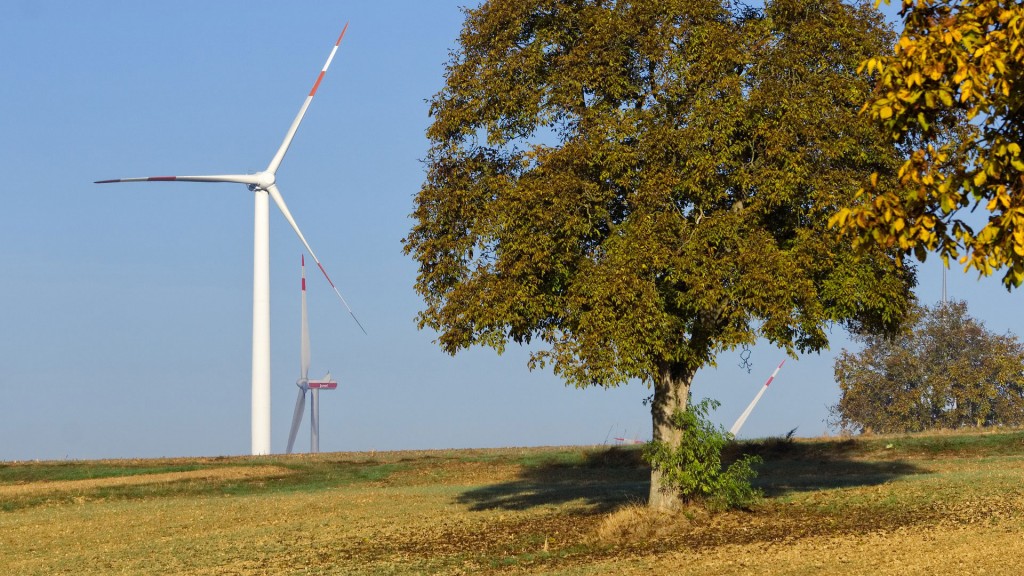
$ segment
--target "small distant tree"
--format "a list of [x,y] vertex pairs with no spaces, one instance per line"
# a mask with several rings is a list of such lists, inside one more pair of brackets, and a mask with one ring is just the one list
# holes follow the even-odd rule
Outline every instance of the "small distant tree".
[[913,432],[932,429],[1024,424],[1024,346],[1011,332],[1003,335],[992,333],[980,321],[968,316],[966,302],[952,301],[932,307],[921,307],[914,312],[906,334],[893,339],[867,335],[857,337],[866,346],[858,354],[843,350],[835,363],[835,375],[841,390],[840,402],[831,409],[834,423],[849,431],[878,433]]

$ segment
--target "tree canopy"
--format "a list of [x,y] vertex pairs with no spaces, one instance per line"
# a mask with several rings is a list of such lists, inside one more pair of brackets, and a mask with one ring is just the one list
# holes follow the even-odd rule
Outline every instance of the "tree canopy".
[[864,347],[858,354],[843,350],[835,362],[835,375],[841,390],[840,402],[831,409],[835,423],[848,430],[883,433],[914,432],[932,429],[1024,424],[1024,345],[1012,334],[999,335],[990,331],[979,321],[968,315],[966,304],[960,300],[916,310],[905,334],[893,339],[868,335],[857,337]]
[[881,174],[880,183],[895,186],[898,157],[892,140],[857,114],[873,83],[857,66],[887,50],[894,36],[871,6],[828,0],[776,0],[757,11],[720,0],[491,0],[467,11],[463,29],[446,69],[444,88],[431,100],[427,178],[415,199],[414,226],[404,246],[420,265],[416,288],[427,304],[418,319],[420,327],[437,330],[440,347],[451,353],[478,343],[501,351],[508,342],[533,344],[532,366],[548,365],[570,385],[614,386],[636,379],[653,387],[654,439],[671,440],[671,414],[685,407],[691,376],[722,352],[763,338],[790,351],[817,351],[828,345],[828,327],[835,323],[873,330],[893,330],[905,312],[915,274],[881,249],[856,252],[828,229],[828,219],[873,171]]
[[[899,172],[902,188],[882,189],[867,182],[860,202],[837,213],[833,223],[855,233],[860,242],[875,242],[924,259],[928,250],[937,250],[947,266],[951,257],[986,275],[1005,268],[1004,282],[1009,289],[1024,282],[1024,132],[1024,6],[1017,0],[903,0],[901,13],[905,27],[891,55],[864,59],[862,68],[879,76],[879,87],[865,105],[865,113],[898,140],[907,157]],[[987,221],[978,229],[962,217],[967,208],[987,213]]]

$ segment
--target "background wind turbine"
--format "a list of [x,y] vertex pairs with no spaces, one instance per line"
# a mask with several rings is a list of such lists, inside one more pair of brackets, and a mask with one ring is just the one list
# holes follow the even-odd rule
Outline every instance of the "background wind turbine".
[[764,394],[782,367],[786,359],[783,359],[773,372],[752,401],[730,429],[730,434],[736,436],[756,405]]
[[306,293],[306,282],[303,256],[301,260],[302,267],[301,282],[301,358],[300,377],[296,383],[299,389],[298,396],[293,416],[286,452],[292,453],[298,429],[302,419],[304,410],[306,393],[310,391],[310,406],[311,442],[310,453],[319,453],[319,390],[333,390],[337,388],[337,382],[332,379],[329,371],[322,380],[308,380],[308,374],[311,356]]
[[346,23],[328,57],[313,86],[288,130],[284,139],[265,170],[251,174],[237,174],[190,176],[163,176],[102,180],[95,183],[188,181],[193,182],[225,182],[246,184],[255,196],[254,236],[253,323],[252,354],[252,431],[251,450],[254,455],[269,454],[271,441],[270,420],[270,356],[269,199],[272,198],[345,307],[364,333],[364,329],[315,254],[291,214],[276,184],[276,174],[289,148],[297,130],[335,55],[348,27]]

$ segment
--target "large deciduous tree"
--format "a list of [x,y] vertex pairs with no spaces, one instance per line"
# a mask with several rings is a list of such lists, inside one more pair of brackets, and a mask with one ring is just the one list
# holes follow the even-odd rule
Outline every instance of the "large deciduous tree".
[[[894,183],[898,160],[891,140],[857,114],[873,83],[856,69],[861,61],[881,54],[891,45],[892,35],[873,8],[830,0],[775,0],[758,12],[719,0],[490,0],[470,10],[445,74],[446,86],[431,100],[427,178],[415,200],[414,224],[404,247],[420,264],[416,287],[427,303],[418,325],[438,331],[439,346],[451,354],[477,343],[502,351],[508,342],[532,344],[531,367],[549,365],[568,385],[610,387],[638,379],[652,388],[653,439],[675,444],[682,433],[672,425],[673,414],[686,408],[692,376],[720,352],[765,339],[794,353],[827,347],[829,325],[841,323],[872,330],[892,330],[904,315],[914,276],[881,250],[855,252],[828,230],[827,219],[873,171],[881,174],[880,183]],[[661,489],[660,472],[652,472],[651,506],[672,507],[679,495]]]
[[865,346],[860,352],[852,353],[844,350],[835,362],[835,376],[841,390],[840,402],[831,409],[835,423],[848,430],[879,433],[916,432],[931,429],[1024,424],[1024,345],[1012,334],[999,335],[990,331],[979,321],[969,316],[965,302],[953,301],[933,307],[923,307],[917,310],[906,334],[893,338],[863,335],[858,338]]
[[[901,12],[905,27],[892,55],[865,59],[864,68],[879,75],[878,91],[866,103],[864,112],[899,141],[907,156],[899,174],[904,187],[896,189],[876,189],[869,184],[859,203],[837,213],[834,222],[857,236],[860,242],[875,242],[924,259],[928,250],[937,250],[947,265],[952,257],[986,275],[1005,268],[1004,282],[1009,289],[1024,283],[1024,81],[1024,7],[1019,0],[903,0]],[[968,207],[988,215],[980,226],[963,218]]]

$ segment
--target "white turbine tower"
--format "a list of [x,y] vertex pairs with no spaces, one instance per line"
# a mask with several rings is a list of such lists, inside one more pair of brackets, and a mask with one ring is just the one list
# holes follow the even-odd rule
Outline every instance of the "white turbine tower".
[[283,141],[265,170],[251,174],[237,174],[194,176],[164,176],[102,180],[95,183],[183,181],[198,182],[225,182],[245,184],[254,193],[255,203],[254,232],[253,324],[252,353],[252,431],[251,450],[254,455],[269,454],[271,450],[270,413],[270,374],[269,239],[269,200],[272,198],[307,250],[345,307],[364,333],[364,329],[318,259],[293,218],[276,184],[276,173],[312,100],[316,93],[348,27],[346,23],[312,88],[288,130]]
[[296,383],[299,389],[298,397],[293,416],[286,452],[292,453],[298,429],[302,419],[304,410],[306,393],[310,392],[311,445],[310,453],[319,453],[319,391],[323,389],[332,390],[337,388],[337,382],[332,380],[330,372],[321,380],[309,380],[308,375],[310,363],[310,343],[308,321],[304,259],[304,255],[301,261],[302,265],[301,286],[301,356],[300,377]]

